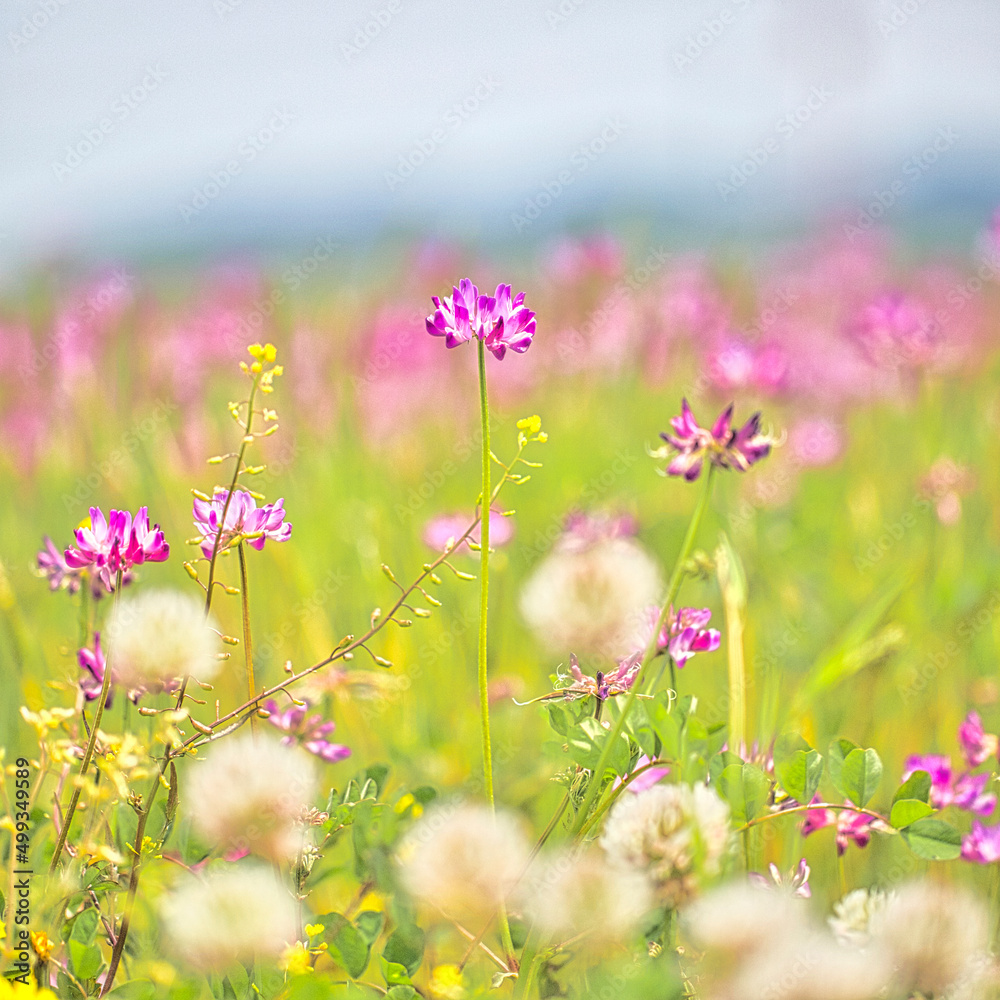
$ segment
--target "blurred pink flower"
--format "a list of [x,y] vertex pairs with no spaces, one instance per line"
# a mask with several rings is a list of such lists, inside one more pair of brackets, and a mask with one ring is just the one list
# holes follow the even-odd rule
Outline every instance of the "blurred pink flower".
[[829,465],[839,457],[843,449],[843,437],[837,424],[823,417],[807,417],[799,420],[794,424],[789,434],[789,440],[791,452],[801,465],[819,467]]
[[324,721],[319,714],[308,715],[309,702],[305,701],[300,704],[292,704],[283,713],[275,700],[271,699],[262,706],[269,713],[268,722],[286,734],[279,741],[284,745],[289,746],[300,745],[309,752],[329,763],[336,763],[352,755],[349,747],[331,742],[327,737],[335,730],[335,724],[331,721]]
[[971,832],[964,837],[962,842],[961,855],[966,860],[981,864],[990,864],[1000,861],[1000,824],[986,826],[977,820],[973,820]]
[[[457,540],[469,526],[470,518],[467,514],[456,513],[448,515],[439,515],[426,522],[422,536],[424,543],[437,552],[443,551],[449,540]],[[514,536],[514,524],[512,518],[504,516],[500,511],[490,510],[490,548],[506,545]],[[481,531],[478,524],[470,536],[472,543],[479,544]],[[455,550],[470,552],[468,541],[464,541]]]
[[970,768],[979,766],[989,759],[996,756],[998,751],[998,736],[994,734],[986,734],[979,713],[970,711],[958,729],[958,739],[964,756]]

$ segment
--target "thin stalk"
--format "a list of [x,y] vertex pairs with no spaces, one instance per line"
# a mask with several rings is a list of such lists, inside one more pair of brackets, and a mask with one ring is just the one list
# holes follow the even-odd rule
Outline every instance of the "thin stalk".
[[[248,700],[253,700],[256,690],[253,661],[249,602],[248,577],[244,542],[242,538],[238,544],[238,552],[241,582],[241,594],[243,637],[246,671]],[[256,712],[250,716],[251,733],[256,736]]]
[[[102,685],[89,738],[70,802],[66,809],[49,870],[50,875],[57,866],[67,839],[70,826],[82,792],[82,784],[93,758],[99,729],[110,686],[112,671],[112,650],[110,644],[105,651],[105,664]],[[116,574],[112,621],[118,610],[122,585],[123,571],[120,567]]]
[[713,466],[709,465],[702,495],[694,511],[672,572],[664,604],[644,654],[636,677],[610,736],[605,743],[577,815],[571,834],[575,839],[579,836],[601,787],[609,758],[623,731],[625,724],[635,702],[648,666],[657,653],[659,638],[680,588],[684,573],[684,565],[689,557],[711,494]]
[[[489,572],[491,489],[490,479],[491,461],[488,396],[487,389],[484,341],[480,339],[477,343],[482,437],[482,474],[480,508],[480,610],[478,653],[478,678],[483,754],[484,788],[491,811],[495,811],[494,785],[490,728],[488,685],[487,639]],[[501,902],[498,917],[501,940],[510,964],[514,964],[514,951],[505,904]]]

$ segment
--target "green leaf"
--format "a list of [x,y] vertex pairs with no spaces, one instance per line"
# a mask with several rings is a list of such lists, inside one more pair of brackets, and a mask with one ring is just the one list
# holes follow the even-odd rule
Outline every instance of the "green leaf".
[[744,825],[762,813],[766,807],[770,788],[770,781],[760,769],[751,764],[733,765],[725,768],[719,778],[718,790],[730,804],[733,822],[739,826]]
[[412,1000],[420,995],[416,991],[411,985],[397,985],[392,987],[387,991],[386,996],[387,1000]]
[[108,996],[112,1000],[150,1000],[156,993],[156,985],[149,980],[136,979],[122,984],[111,990]]
[[890,814],[890,824],[897,829],[901,830],[918,820],[930,815],[934,811],[930,805],[917,799],[899,799],[893,802]]
[[846,794],[842,781],[842,769],[847,756],[854,750],[859,748],[852,741],[843,738],[832,741],[828,749],[828,767],[831,780],[840,794]]
[[421,963],[423,957],[425,936],[423,930],[414,924],[401,924],[395,930],[386,943],[382,953],[383,958],[389,963],[402,965],[409,976],[414,975]]
[[742,767],[743,761],[738,755],[727,750],[724,750],[719,752],[709,760],[709,774],[710,780],[713,785],[718,783],[719,778],[725,769],[731,766]]
[[823,758],[815,749],[796,749],[794,753],[779,764],[776,763],[776,770],[782,786],[789,795],[801,804],[809,804],[816,793],[823,773]]
[[[598,765],[603,748],[610,735],[593,716],[582,719],[568,740],[569,752],[574,761],[581,766],[593,771]],[[606,765],[619,775],[626,773],[630,758],[629,746],[626,738],[622,734],[614,743]]]
[[948,823],[936,818],[921,818],[901,830],[901,835],[915,855],[928,860],[950,860],[960,856],[962,839],[960,832]]
[[878,753],[873,749],[863,749],[858,748],[849,753],[843,764],[841,775],[844,793],[857,806],[864,807],[875,793],[881,779],[883,768]]
[[370,952],[370,945],[355,926],[339,913],[330,913],[319,918],[325,928],[323,937],[328,946],[332,958],[342,966],[351,978],[357,978],[363,973],[368,964]]
[[931,786],[931,779],[929,773],[923,770],[917,770],[906,781],[902,783],[893,798],[893,803],[905,799],[915,799],[925,803],[929,802]]
[[380,957],[380,963],[382,974],[388,986],[399,985],[410,985],[410,979],[404,966],[398,963],[387,961],[384,957]]
[[68,943],[68,949],[74,974],[78,980],[87,980],[94,979],[102,969],[103,959],[100,948],[95,944],[88,944],[71,937]]
[[368,945],[374,944],[381,932],[384,922],[384,914],[377,911],[364,911],[356,917],[354,923],[359,933]]
[[98,915],[96,909],[88,908],[80,913],[73,923],[70,939],[85,944],[90,944],[95,941],[98,922]]

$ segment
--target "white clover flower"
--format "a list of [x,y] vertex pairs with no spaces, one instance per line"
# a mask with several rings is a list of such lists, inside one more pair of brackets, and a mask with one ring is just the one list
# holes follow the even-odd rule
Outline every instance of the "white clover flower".
[[171,950],[183,961],[203,971],[221,970],[241,959],[252,960],[256,957],[277,957],[288,943],[296,939],[298,926],[295,902],[289,892],[280,885],[274,872],[265,868],[241,864],[203,879],[189,878],[163,899],[161,909]]
[[869,1000],[880,995],[892,970],[880,954],[841,947],[827,931],[814,925],[805,902],[784,893],[770,891],[753,884],[735,883],[712,890],[684,911],[684,925],[696,945],[705,952],[702,987],[704,997],[782,1000]]
[[602,942],[610,943],[627,937],[635,928],[639,920],[654,904],[652,889],[645,875],[612,867],[600,851],[589,850],[582,852],[563,852],[549,857],[536,865],[517,895],[527,916],[547,933],[564,939],[586,933],[588,950]]
[[525,584],[520,601],[520,608],[525,621],[547,648],[559,654],[572,651],[585,656],[594,655],[612,658],[628,655],[637,649],[636,637],[646,620],[648,608],[661,602],[663,586],[659,568],[647,551],[633,539],[621,536],[600,539],[588,544],[560,546],[545,558]]
[[157,691],[166,689],[189,675],[207,681],[219,671],[220,639],[206,621],[202,601],[177,591],[151,590],[123,600],[109,623],[104,640],[105,645],[111,652],[114,674],[127,689]]
[[884,913],[887,905],[895,894],[884,892],[878,888],[872,887],[853,890],[833,905],[834,914],[828,918],[828,924],[841,944],[864,948],[869,942],[873,933],[881,927]]
[[303,846],[303,830],[299,822],[305,812],[312,806],[317,786],[315,769],[311,760],[298,748],[285,746],[269,738],[247,734],[221,743],[211,750],[206,760],[191,766],[186,798],[195,828],[206,841],[237,849],[244,848],[257,855],[279,862],[294,857]]
[[456,920],[487,919],[516,884],[528,863],[530,847],[515,816],[499,811],[495,817],[486,805],[460,804],[432,807],[403,839],[398,855],[403,884],[414,897],[437,908]]
[[728,805],[711,789],[702,785],[657,785],[635,795],[620,797],[608,817],[600,842],[613,865],[646,874],[654,885],[661,900],[672,906],[679,905],[694,894],[700,878],[718,875],[731,843]]
[[970,973],[982,964],[988,948],[987,914],[981,901],[965,889],[925,880],[909,883],[898,890],[885,906],[879,928],[873,930],[872,945],[885,951],[897,967],[897,980],[902,987],[925,994],[940,995],[953,985],[968,978]]

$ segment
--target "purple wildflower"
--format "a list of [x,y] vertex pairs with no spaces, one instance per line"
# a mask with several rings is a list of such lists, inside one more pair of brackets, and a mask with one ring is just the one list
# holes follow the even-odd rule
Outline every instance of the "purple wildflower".
[[671,419],[673,433],[660,433],[666,445],[653,453],[654,457],[671,459],[665,471],[669,475],[683,476],[689,483],[699,477],[706,458],[714,465],[743,472],[768,455],[774,442],[770,436],[761,432],[759,412],[752,415],[740,429],[734,430],[732,426],[732,404],[718,417],[711,429],[702,428],[697,423],[686,399],[683,399],[681,415]]
[[[78,650],[77,658],[79,666],[86,672],[79,680],[79,686],[87,702],[98,698],[102,689],[106,662],[105,656],[101,648],[99,631],[94,633],[94,646],[92,650],[85,647]],[[114,690],[114,684],[109,685],[105,708],[110,708],[113,700]]]
[[[668,651],[678,668],[682,669],[691,657],[700,652],[714,651],[720,647],[720,634],[718,630],[706,628],[711,618],[711,610],[707,608],[701,609],[687,607],[680,609],[675,613],[671,610],[658,639],[658,652]],[[659,616],[659,609],[650,608],[651,632]]]
[[977,712],[971,711],[960,726],[958,732],[958,738],[965,758],[970,768],[978,767],[991,757],[996,756],[998,749],[998,735],[985,733],[980,716]]
[[953,805],[981,815],[989,815],[996,805],[997,796],[984,791],[990,776],[986,774],[978,775],[965,774],[955,777],[949,757],[941,755],[911,755],[906,761],[903,780],[907,779],[917,770],[925,771],[931,776],[930,804],[938,810]]
[[[633,768],[632,773],[641,769],[646,768],[626,786],[626,790],[632,793],[637,794],[650,788],[659,783],[661,779],[670,773],[670,768],[666,766],[651,766],[655,762],[647,755],[643,754],[638,757]],[[617,789],[625,781],[625,777],[618,777],[614,783],[611,790]]]
[[963,838],[961,854],[964,859],[981,864],[987,864],[1000,861],[1000,824],[987,827],[976,819],[972,825],[972,831]]
[[[873,817],[849,808],[838,810],[827,808],[821,808],[808,811],[800,829],[803,837],[829,826],[836,826],[836,844],[838,856],[843,856],[852,840],[860,848],[866,847],[870,841],[872,828],[876,821]],[[819,804],[820,800],[817,795],[811,802]]]
[[106,520],[100,508],[90,507],[90,527],[77,528],[76,533],[77,546],[65,549],[65,562],[70,569],[89,568],[102,582],[110,593],[114,588],[114,577],[119,571],[126,572],[136,565],[146,562],[162,562],[168,558],[169,547],[158,524],[150,527],[147,507],[140,507],[134,519],[128,511],[110,510]]
[[578,657],[573,653],[570,657],[570,671],[573,681],[567,686],[558,690],[568,701],[577,697],[592,696],[603,702],[610,697],[629,692],[637,676],[642,658],[641,652],[619,661],[614,670],[608,672],[598,671],[594,678],[583,674],[579,666]]
[[769,863],[768,875],[755,872],[748,873],[748,878],[752,884],[765,889],[782,889],[789,892],[793,896],[807,899],[811,897],[811,889],[808,881],[811,870],[805,858],[801,858],[795,869],[787,875],[787,879],[783,878],[776,864]]
[[523,292],[512,297],[510,284],[499,284],[493,296],[481,295],[477,287],[468,279],[462,279],[450,298],[431,297],[436,310],[426,319],[426,329],[432,336],[444,336],[447,348],[454,348],[475,338],[482,341],[498,360],[502,360],[508,348],[517,353],[524,353],[531,344],[536,328],[535,313],[523,305],[525,296]]
[[280,742],[287,746],[299,744],[305,749],[328,763],[336,763],[350,756],[352,751],[346,746],[330,742],[327,738],[336,728],[333,721],[323,721],[319,714],[308,716],[309,702],[292,705],[283,713],[273,699],[265,703],[264,707],[270,714],[267,720],[285,733]]
[[59,550],[48,535],[43,537],[44,548],[37,553],[36,562],[39,575],[48,580],[50,590],[66,589],[71,595],[79,591],[83,575],[83,569],[70,567],[65,558],[64,552]]
[[253,497],[245,490],[235,490],[227,510],[225,505],[230,491],[218,487],[210,501],[195,498],[193,505],[194,526],[201,532],[201,549],[206,558],[211,558],[224,510],[225,520],[218,546],[220,552],[241,535],[247,538],[248,544],[258,550],[262,549],[267,538],[277,542],[287,541],[292,531],[292,524],[284,522],[283,498],[258,508]]

